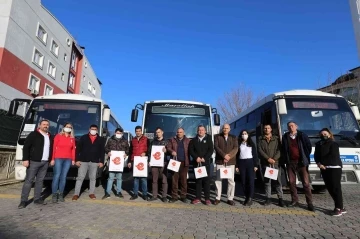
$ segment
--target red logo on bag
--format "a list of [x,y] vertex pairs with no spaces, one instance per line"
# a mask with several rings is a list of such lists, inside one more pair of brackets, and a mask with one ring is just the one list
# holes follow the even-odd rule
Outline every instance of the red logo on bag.
[[176,166],[176,162],[172,162],[172,166]]
[[116,165],[117,165],[121,164],[121,160],[120,157],[117,157],[113,159],[112,162]]
[[203,172],[201,171],[203,170],[199,169],[196,171],[200,174]]
[[136,168],[140,171],[144,170],[144,163],[140,163],[136,165]]
[[153,154],[154,159],[156,160],[160,160],[161,158],[161,153],[159,152],[155,152],[157,153]]
[[269,170],[269,174],[273,174],[275,172],[273,170]]
[[226,169],[222,172],[225,174],[229,173],[228,172],[228,170]]

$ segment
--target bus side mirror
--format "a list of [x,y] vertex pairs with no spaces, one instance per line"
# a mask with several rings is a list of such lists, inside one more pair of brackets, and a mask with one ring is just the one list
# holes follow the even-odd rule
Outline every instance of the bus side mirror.
[[354,105],[350,107],[352,108],[351,109],[354,114],[354,115],[356,119],[356,120],[360,120],[360,115],[358,106]]
[[220,115],[216,113],[214,115],[214,125],[219,126],[220,126]]
[[277,102],[278,114],[283,115],[287,114],[286,100],[284,99],[278,99]]
[[137,122],[138,114],[138,109],[133,109],[131,113],[131,122]]
[[15,116],[17,112],[19,105],[19,101],[16,100],[12,100],[10,104],[9,109],[7,113],[8,116]]
[[108,121],[110,120],[110,116],[111,112],[109,108],[104,108],[103,113],[103,121],[107,122]]

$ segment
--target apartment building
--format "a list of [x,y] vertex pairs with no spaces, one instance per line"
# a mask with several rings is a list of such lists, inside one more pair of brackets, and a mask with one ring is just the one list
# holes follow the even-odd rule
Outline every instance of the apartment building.
[[[42,95],[49,95],[59,93],[69,93],[82,94],[94,97],[101,98],[101,83],[98,79],[89,61],[85,55],[84,49],[58,20],[42,5],[40,0],[2,0],[0,3],[0,95],[5,98],[9,99],[18,98],[30,98]],[[0,105],[4,108],[3,104]]]

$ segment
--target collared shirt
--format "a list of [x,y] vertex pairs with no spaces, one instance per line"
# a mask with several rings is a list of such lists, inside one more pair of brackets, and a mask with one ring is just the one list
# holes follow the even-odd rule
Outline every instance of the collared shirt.
[[39,130],[39,132],[43,135],[44,139],[44,144],[42,157],[42,161],[48,161],[49,159],[50,147],[50,143],[49,134],[47,133],[43,133],[43,132]]
[[239,146],[240,152],[239,159],[249,159],[253,158],[252,151],[252,147],[250,147],[245,143],[244,142]]
[[290,133],[289,135],[291,139],[295,139],[297,135],[297,133],[293,134]]
[[205,137],[205,136],[202,137],[198,136],[199,141],[201,142]]

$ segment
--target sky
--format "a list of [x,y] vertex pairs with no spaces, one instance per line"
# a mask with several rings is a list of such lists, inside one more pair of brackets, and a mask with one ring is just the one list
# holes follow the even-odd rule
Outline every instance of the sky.
[[102,82],[102,97],[108,103],[125,130],[134,131],[134,127],[141,122],[141,116],[136,124],[130,121],[131,111],[136,104],[149,100],[170,99],[193,100],[211,104],[216,107],[218,101],[228,92],[242,84],[255,93],[265,95],[275,92],[294,89],[315,89],[324,86],[349,70],[359,65],[350,9],[348,1],[328,0],[307,0],[299,1],[277,0],[268,1],[228,0],[224,1],[216,0],[105,0],[101,1],[89,0],[64,0],[60,1],[42,0],[42,4],[53,13],[75,38],[80,45],[85,46],[85,52],[98,77]]

